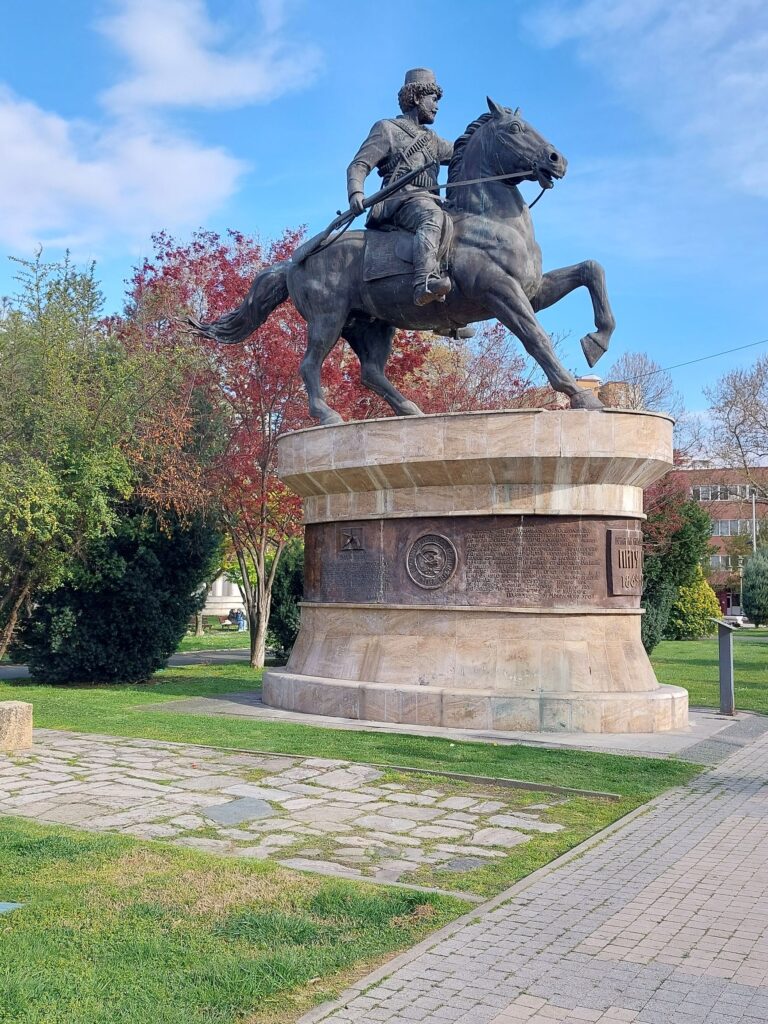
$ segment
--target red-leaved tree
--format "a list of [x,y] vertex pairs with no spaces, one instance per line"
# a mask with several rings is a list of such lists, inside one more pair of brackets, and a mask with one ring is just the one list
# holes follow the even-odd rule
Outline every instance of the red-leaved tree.
[[[261,328],[241,345],[219,345],[182,332],[178,319],[187,312],[206,322],[217,318],[240,303],[254,276],[267,265],[290,258],[302,232],[289,231],[268,246],[233,231],[224,239],[214,233],[197,233],[189,244],[180,244],[164,233],[155,238],[155,254],[137,269],[131,283],[125,330],[135,338],[134,343],[167,348],[170,358],[178,345],[197,346],[201,353],[191,390],[190,406],[194,406],[202,435],[209,435],[199,448],[204,455],[207,500],[217,506],[238,563],[251,634],[251,665],[263,666],[273,581],[286,542],[301,531],[301,503],[277,477],[277,440],[283,433],[316,424],[309,417],[298,367],[306,347],[306,324],[289,301],[278,307]],[[346,420],[391,414],[387,405],[359,384],[359,363],[345,344],[339,343],[326,361],[322,378],[331,404]],[[406,333],[398,340],[387,371],[394,384],[420,401],[413,388],[431,344],[418,335]]]

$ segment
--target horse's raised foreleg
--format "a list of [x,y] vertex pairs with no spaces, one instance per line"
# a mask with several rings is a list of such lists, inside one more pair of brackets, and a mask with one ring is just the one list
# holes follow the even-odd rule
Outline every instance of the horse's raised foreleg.
[[539,290],[532,300],[532,308],[536,311],[549,307],[578,287],[585,286],[589,292],[594,312],[596,331],[586,334],[581,340],[582,349],[590,367],[594,366],[607,349],[615,326],[615,322],[607,294],[604,271],[601,265],[592,259],[578,264],[550,271],[543,275]]
[[301,364],[300,371],[308,395],[310,415],[319,420],[321,425],[339,424],[343,422],[342,417],[327,405],[324,399],[321,381],[321,370],[323,362],[340,337],[345,317],[338,314],[326,314],[312,318],[308,323],[308,342],[306,352]]
[[386,376],[385,369],[391,350],[395,329],[381,321],[368,319],[350,318],[344,329],[344,336],[359,359],[361,366],[361,383],[384,399],[391,407],[397,415],[421,415],[421,411],[415,403],[405,398]]
[[509,277],[488,290],[488,308],[521,342],[528,353],[540,365],[553,389],[569,396],[571,408],[592,409],[602,409],[602,404],[595,395],[579,386],[575,378],[562,364],[557,357],[549,337],[536,319],[533,308],[520,285]]

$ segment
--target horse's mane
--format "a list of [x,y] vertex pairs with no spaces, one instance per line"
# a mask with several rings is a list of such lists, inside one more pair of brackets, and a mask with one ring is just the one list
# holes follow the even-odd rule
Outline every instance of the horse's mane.
[[449,164],[448,175],[448,182],[461,178],[465,147],[469,140],[478,129],[492,118],[493,114],[489,112],[485,112],[469,124],[462,135],[455,141],[453,155]]

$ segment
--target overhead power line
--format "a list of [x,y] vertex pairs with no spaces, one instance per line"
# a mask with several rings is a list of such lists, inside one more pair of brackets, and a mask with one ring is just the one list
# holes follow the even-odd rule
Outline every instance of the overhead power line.
[[631,383],[662,372],[666,372],[704,361],[710,360],[728,354],[763,345],[768,344],[768,338],[756,342],[736,347],[707,355],[701,357],[664,368],[660,368],[636,375],[628,380]]

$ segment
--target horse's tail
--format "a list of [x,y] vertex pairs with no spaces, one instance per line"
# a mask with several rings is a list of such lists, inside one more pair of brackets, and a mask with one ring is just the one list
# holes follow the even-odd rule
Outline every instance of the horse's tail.
[[258,274],[253,282],[245,299],[239,307],[211,323],[203,324],[191,317],[187,317],[187,323],[199,334],[223,344],[241,343],[263,324],[272,311],[288,298],[287,275],[290,265],[290,261],[282,261],[272,265]]

